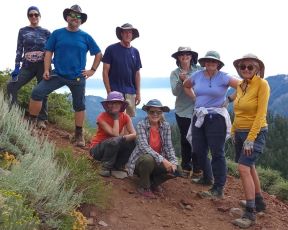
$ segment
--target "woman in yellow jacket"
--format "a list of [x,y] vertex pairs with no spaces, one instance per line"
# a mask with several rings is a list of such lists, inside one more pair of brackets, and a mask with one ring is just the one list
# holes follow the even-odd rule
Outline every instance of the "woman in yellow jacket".
[[234,102],[234,110],[235,116],[232,128],[232,136],[234,140],[236,154],[235,159],[238,164],[238,168],[244,190],[246,200],[245,204],[246,206],[244,214],[241,218],[234,220],[233,224],[237,225],[242,228],[246,228],[254,224],[256,220],[255,210],[259,212],[265,210],[266,206],[261,193],[260,181],[255,166],[255,162],[262,153],[264,148],[268,129],[266,118],[269,98],[270,94],[270,89],[268,83],[264,78],[264,72],[265,68],[264,63],[253,54],[249,54],[241,58],[234,61],[233,63],[240,77],[243,79],[241,83],[237,88],[236,98]]

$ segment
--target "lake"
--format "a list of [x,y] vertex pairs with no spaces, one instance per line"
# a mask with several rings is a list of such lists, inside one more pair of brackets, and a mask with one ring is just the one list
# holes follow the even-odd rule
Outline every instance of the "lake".
[[[172,93],[171,89],[169,88],[145,88],[141,89],[141,102],[139,106],[136,107],[140,108],[150,100],[153,99],[157,99],[161,101],[163,105],[167,106],[171,109],[175,109],[175,98],[176,98]],[[100,96],[101,97],[106,98],[107,94],[106,95],[106,90],[103,88],[100,89],[86,88],[86,95]],[[55,92],[59,93],[70,92],[68,88],[66,87],[62,87]]]

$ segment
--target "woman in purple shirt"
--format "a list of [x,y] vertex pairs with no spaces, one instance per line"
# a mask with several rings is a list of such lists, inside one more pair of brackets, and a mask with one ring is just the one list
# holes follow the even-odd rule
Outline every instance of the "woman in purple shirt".
[[[227,169],[226,168],[226,162],[224,154],[224,149],[225,139],[229,136],[231,125],[229,114],[226,108],[222,106],[225,101],[228,88],[230,87],[237,88],[238,80],[224,72],[219,70],[225,65],[220,59],[220,55],[215,51],[208,51],[204,57],[199,59],[200,65],[206,69],[194,73],[190,78],[184,81],[185,92],[190,96],[195,99],[195,107],[192,119],[192,143],[193,149],[199,160],[200,166],[204,169],[202,181],[208,181],[214,177],[213,187],[207,191],[198,193],[203,197],[223,198],[223,190],[226,180]],[[207,155],[209,149],[212,156],[211,164],[212,168],[213,176],[211,174],[211,170],[207,169]]]

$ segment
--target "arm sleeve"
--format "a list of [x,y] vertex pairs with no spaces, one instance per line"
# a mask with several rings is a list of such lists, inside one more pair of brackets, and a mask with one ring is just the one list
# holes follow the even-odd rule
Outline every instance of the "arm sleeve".
[[183,92],[183,86],[182,82],[179,78],[179,73],[178,75],[176,70],[175,70],[171,72],[170,79],[170,83],[172,92],[174,96],[178,96],[179,95],[182,90]]
[[22,63],[23,50],[24,46],[23,45],[23,31],[24,30],[20,29],[18,35],[17,44],[16,55],[15,64],[20,64],[21,61]]
[[270,89],[267,81],[266,80],[262,80],[258,91],[258,104],[256,116],[254,120],[253,124],[247,137],[247,140],[252,141],[254,141],[256,138],[262,127],[265,122],[266,124],[266,118],[270,93]]

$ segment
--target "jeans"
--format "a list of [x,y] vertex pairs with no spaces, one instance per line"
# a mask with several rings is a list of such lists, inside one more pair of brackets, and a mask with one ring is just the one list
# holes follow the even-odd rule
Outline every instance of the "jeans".
[[195,127],[195,123],[197,119],[195,116],[193,120],[192,138],[192,142],[193,148],[197,155],[201,167],[206,168],[204,171],[204,177],[208,178],[212,178],[211,170],[207,169],[207,159],[208,151],[209,149],[212,157],[211,163],[214,179],[214,183],[213,187],[219,188],[223,188],[226,182],[227,172],[226,161],[224,152],[224,148],[226,133],[226,127],[225,118],[218,114],[207,114],[204,119],[203,125],[199,128]]
[[55,90],[61,88],[61,87],[66,85],[70,90],[72,95],[73,107],[74,111],[77,112],[84,111],[85,109],[85,91],[86,79],[82,76],[72,80],[59,76],[55,74],[52,74],[50,79],[41,81],[33,90],[32,93],[31,98],[36,101],[41,101],[48,95]]
[[[28,83],[36,76],[37,81],[38,85],[42,80],[43,78],[44,66],[43,62],[37,62],[35,63],[30,63],[23,67],[22,67],[18,76],[18,81],[14,82],[10,81],[7,85],[7,91],[8,95],[11,99],[11,104],[17,104],[18,102],[17,97],[18,99],[18,92],[22,87]],[[40,120],[48,120],[48,106],[47,102],[48,96],[43,97],[43,102],[41,110],[38,116],[39,121]]]
[[259,132],[254,142],[252,154],[248,156],[244,154],[243,149],[243,144],[247,137],[249,132],[235,132],[235,153],[236,151],[235,158],[235,162],[250,167],[254,165],[256,161],[263,152],[266,140],[266,136],[267,136],[268,131],[267,129]]
[[134,141],[124,141],[120,143],[110,142],[108,138],[90,149],[90,153],[93,158],[98,161],[101,161],[102,168],[108,170],[116,169],[120,169],[123,168],[128,161],[129,158],[136,145]]
[[[191,120],[190,118],[182,117],[181,117],[176,114],[175,115],[177,124],[179,128],[181,141],[181,155],[182,159],[181,164],[182,169],[185,170],[191,171],[193,167],[193,171],[196,172],[200,170],[200,166],[198,160],[197,161],[197,156],[195,152],[192,152],[190,143],[187,141],[186,137],[188,130],[190,126]],[[191,159],[192,161],[192,166],[191,163]]]

